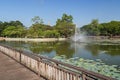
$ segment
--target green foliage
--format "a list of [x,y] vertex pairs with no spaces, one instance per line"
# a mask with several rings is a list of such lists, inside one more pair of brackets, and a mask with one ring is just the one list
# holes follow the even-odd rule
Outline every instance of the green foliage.
[[90,24],[86,25],[85,25],[80,29],[83,31],[87,32],[88,35],[103,36],[111,36],[109,37],[115,36],[119,36],[120,34],[120,22],[118,21],[112,21],[107,23],[103,23],[99,24],[98,21],[99,20],[93,20]]
[[53,38],[59,38],[60,34],[59,35],[58,31],[54,30],[48,30],[44,32],[44,37],[51,38],[55,37]]
[[38,16],[34,16],[36,17],[32,18],[32,22],[34,22],[34,24],[43,24],[44,23],[43,20],[44,19],[42,19]]
[[4,28],[3,23],[4,22],[0,21],[0,37],[1,35],[1,34],[5,27]]
[[52,27],[48,25],[42,24],[38,24],[40,23],[36,24],[33,24],[28,30],[27,36],[30,37],[36,38],[41,37],[46,37],[44,36],[45,32],[45,31],[50,30],[52,30]]
[[57,25],[55,29],[59,31],[57,32],[59,32],[61,37],[67,37],[65,38],[72,36],[74,34],[75,30],[75,25],[74,24],[66,23],[62,22],[64,23],[62,23],[59,25]]
[[62,18],[57,20],[56,23],[56,25],[55,26],[51,26],[49,25],[43,24],[43,20],[38,16],[33,17],[32,20],[33,24],[28,28],[26,29],[23,24],[19,21],[1,22],[0,23],[0,36],[15,37],[23,37],[38,38],[44,38],[44,37],[48,38],[52,38],[67,37],[65,38],[72,36],[74,34],[75,30],[75,24],[73,24],[73,17],[71,15],[63,14]]
[[5,29],[2,33],[3,36],[11,36],[15,34],[15,30],[14,32],[15,28],[16,30],[15,26],[9,26],[9,27]]
[[[26,29],[23,24],[19,21],[18,20],[16,21],[4,22],[0,21],[0,36],[15,37],[24,37],[39,38],[37,37],[42,38],[40,37],[45,38],[43,37],[52,38],[64,37],[66,38],[70,37],[75,34],[75,29],[76,25],[73,23],[73,19],[72,15],[64,14],[63,14],[61,18],[57,19],[56,24],[53,26],[48,25],[44,24],[43,25],[43,20],[38,16],[33,17],[32,20],[33,24],[28,28]],[[99,21],[97,19],[93,19],[90,24],[85,25],[79,29],[82,29],[80,30],[87,33],[87,35],[98,36],[109,36],[111,37],[116,36],[120,36],[120,21],[112,21],[107,23],[103,23],[99,24]],[[12,31],[13,30],[15,31]]]
[[[24,26],[20,21],[16,21],[4,22],[0,21],[0,36],[2,36],[2,32],[5,31],[3,30],[10,26],[16,26],[14,27],[20,26],[24,27]],[[4,34],[3,33],[3,35],[4,35]],[[7,34],[7,36],[8,36],[8,35]]]
[[83,31],[87,32],[88,35],[92,35],[97,36],[100,34],[99,27],[99,23],[97,19],[95,19],[91,21],[93,22],[89,23],[91,24],[85,25],[80,29]]
[[74,58],[66,59],[66,56],[64,55],[60,55],[62,56],[56,56],[52,59],[55,59],[66,63],[71,64],[76,66],[85,68],[85,69],[99,73],[104,75],[107,76],[118,79],[120,79],[120,67],[119,69],[117,65],[107,65],[100,60],[101,59],[96,59],[96,61],[87,59],[79,58],[78,57]]
[[17,26],[15,27],[19,26],[23,26],[24,28],[24,25],[19,21],[10,21],[8,25],[13,26]]
[[30,37],[36,37],[34,38],[42,37],[51,38],[66,37],[66,38],[69,37],[74,34],[75,30],[75,24],[74,26],[72,19],[73,21],[73,17],[71,15],[63,14],[62,18],[57,20],[56,25],[52,27],[52,26],[41,23],[43,22],[42,19],[41,19],[37,16],[32,19],[32,21],[35,23],[28,29],[28,33],[27,36]]
[[72,19],[73,21],[73,17],[71,15],[63,14],[62,19],[58,19],[56,22],[56,24],[55,29],[59,31],[57,32],[59,32],[61,37],[67,37],[65,38],[72,36],[74,34],[75,30],[75,23],[74,25]]
[[32,26],[28,29],[27,37],[39,37],[40,35],[41,33],[42,35],[42,31],[40,29],[40,25],[37,24]]
[[16,26],[8,26],[7,28],[3,30],[2,34],[3,36],[16,37],[23,37],[24,31],[24,27],[20,26],[14,27]]

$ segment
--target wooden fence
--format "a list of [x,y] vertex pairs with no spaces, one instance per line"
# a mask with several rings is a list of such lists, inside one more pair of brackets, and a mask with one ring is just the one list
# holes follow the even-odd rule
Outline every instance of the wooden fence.
[[8,46],[2,45],[1,43],[0,47],[0,51],[5,54],[9,56],[18,62],[30,69],[36,73],[40,76],[42,76],[47,80],[116,80],[114,79],[100,74],[90,71],[89,71],[83,68],[74,66],[69,64],[64,63],[56,60],[41,56],[39,56],[35,54],[26,52],[12,48]]

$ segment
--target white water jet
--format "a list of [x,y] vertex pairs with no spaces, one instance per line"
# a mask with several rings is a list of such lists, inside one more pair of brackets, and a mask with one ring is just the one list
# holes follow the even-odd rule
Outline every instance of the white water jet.
[[[74,56],[77,56],[78,54],[78,52],[77,52],[80,47],[84,47],[85,45],[88,41],[87,42],[87,38],[84,32],[83,34],[78,27],[77,29],[76,27],[74,36],[71,37],[72,42],[73,41],[72,45],[75,49],[75,53]],[[79,45],[79,43],[80,43],[80,44]]]
[[72,36],[72,41],[77,42],[88,42],[86,38],[86,37],[85,33],[83,33],[79,30],[81,29],[76,28],[75,30],[75,34],[76,35]]

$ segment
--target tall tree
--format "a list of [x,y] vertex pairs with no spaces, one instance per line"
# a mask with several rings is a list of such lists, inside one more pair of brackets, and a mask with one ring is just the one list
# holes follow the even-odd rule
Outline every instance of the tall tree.
[[73,24],[73,17],[71,15],[63,14],[61,19],[58,19],[56,22],[56,24],[55,29],[59,31],[57,32],[59,32],[61,37],[67,37],[65,38],[72,36],[74,34],[75,30],[75,24]]
[[99,26],[99,21],[97,19],[93,19],[90,24],[86,25],[85,25],[80,29],[82,30],[86,32],[87,32],[88,35],[92,35],[96,36],[100,35]]
[[43,24],[44,23],[43,20],[44,19],[42,19],[38,16],[34,16],[36,17],[32,18],[32,22],[35,24]]

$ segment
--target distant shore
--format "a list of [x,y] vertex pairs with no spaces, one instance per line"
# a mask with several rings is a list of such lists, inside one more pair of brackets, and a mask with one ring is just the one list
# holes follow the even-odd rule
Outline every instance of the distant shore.
[[[48,42],[61,41],[66,41],[71,39],[69,38],[10,38],[0,37],[0,41],[24,41],[28,42],[26,41],[30,42],[28,41],[35,42]],[[120,36],[116,37],[109,38],[108,36],[86,36],[86,40],[92,42],[109,42],[118,43],[116,42],[120,43]]]
[[105,42],[116,43],[120,43],[120,36],[115,36],[111,37],[107,36],[87,36],[87,40],[90,40],[90,42]]
[[26,41],[39,42],[48,42],[61,41],[66,41],[68,39],[66,38],[1,38],[0,40],[9,41],[24,41],[28,42]]

